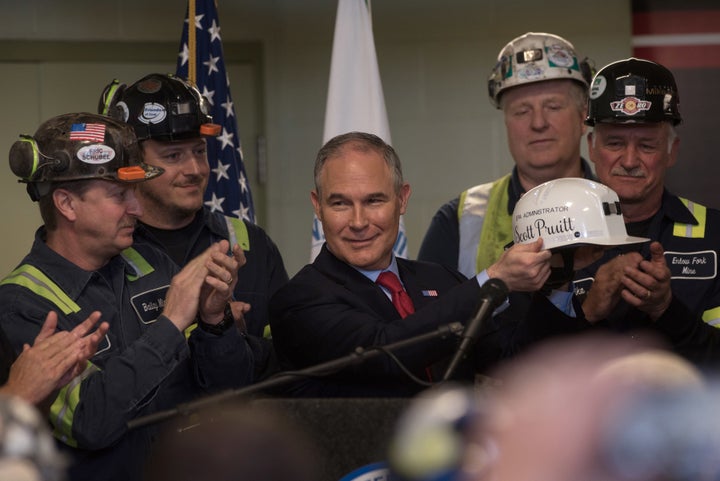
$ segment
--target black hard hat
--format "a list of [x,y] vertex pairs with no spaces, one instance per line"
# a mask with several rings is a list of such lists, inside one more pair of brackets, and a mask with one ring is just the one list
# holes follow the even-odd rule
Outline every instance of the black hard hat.
[[115,80],[106,86],[101,96],[98,107],[99,112],[132,125],[139,141],[148,139],[163,140],[176,140],[202,136],[216,136],[220,134],[221,127],[213,122],[208,101],[197,89],[186,81],[172,75],[149,74],[128,87]]
[[28,192],[34,201],[49,191],[46,187],[53,182],[92,179],[99,178],[119,182],[137,182],[151,179],[161,174],[164,170],[143,163],[140,149],[132,128],[124,123],[102,115],[87,113],[70,113],[54,117],[40,125],[34,135],[21,135],[19,140],[12,145],[9,154],[9,161],[12,172],[19,177],[20,181],[28,184]]
[[679,103],[679,96],[676,82],[670,70],[654,62],[633,57],[614,62],[601,69],[595,76],[591,85],[588,103],[588,115],[584,123],[591,126],[597,123],[653,123],[667,121],[675,125],[679,124],[682,120],[678,107]]

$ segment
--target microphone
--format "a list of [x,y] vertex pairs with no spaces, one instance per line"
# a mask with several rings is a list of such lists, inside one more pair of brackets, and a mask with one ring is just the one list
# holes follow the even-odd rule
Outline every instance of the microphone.
[[480,294],[481,300],[480,305],[474,317],[467,323],[462,335],[462,340],[456,352],[443,377],[443,381],[448,380],[457,367],[460,362],[478,339],[481,329],[486,319],[490,317],[496,308],[504,302],[508,295],[509,291],[505,283],[501,280],[497,278],[491,278],[481,286]]

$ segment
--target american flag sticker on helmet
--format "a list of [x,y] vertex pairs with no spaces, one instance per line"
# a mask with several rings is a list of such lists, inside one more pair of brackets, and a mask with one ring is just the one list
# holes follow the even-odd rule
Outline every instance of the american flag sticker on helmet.
[[77,124],[72,124],[70,134],[69,136],[70,140],[104,142],[105,132],[105,125],[98,123],[75,123]]

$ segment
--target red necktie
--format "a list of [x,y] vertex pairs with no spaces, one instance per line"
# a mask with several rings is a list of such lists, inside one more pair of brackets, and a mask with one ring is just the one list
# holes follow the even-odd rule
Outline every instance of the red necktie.
[[[391,295],[391,300],[394,306],[402,318],[403,318],[415,312],[414,306],[410,297],[403,287],[398,278],[393,272],[385,271],[378,276],[376,282],[390,291]],[[429,366],[425,368],[425,369],[428,380],[432,382],[433,379],[431,367]]]
[[402,318],[403,318],[415,312],[415,310],[411,299],[408,294],[404,289],[397,276],[393,273],[389,271],[385,271],[380,274],[376,282],[390,291],[392,303]]

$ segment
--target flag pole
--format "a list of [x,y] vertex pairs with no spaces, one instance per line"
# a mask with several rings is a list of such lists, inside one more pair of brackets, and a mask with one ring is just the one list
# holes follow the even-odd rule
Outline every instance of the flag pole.
[[187,19],[188,23],[188,46],[189,50],[188,57],[188,81],[193,85],[197,85],[196,76],[196,33],[195,24],[196,4],[195,0],[188,0],[188,15]]

